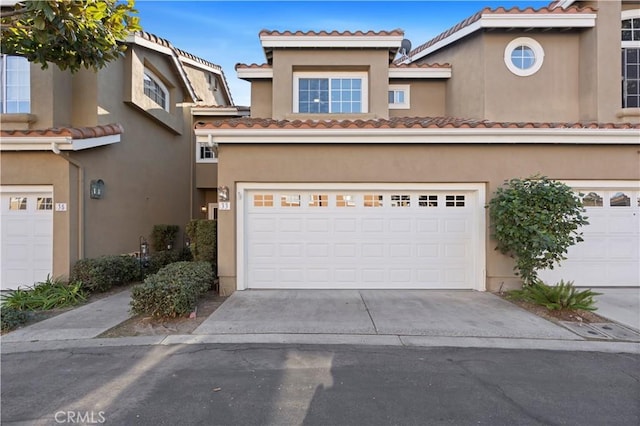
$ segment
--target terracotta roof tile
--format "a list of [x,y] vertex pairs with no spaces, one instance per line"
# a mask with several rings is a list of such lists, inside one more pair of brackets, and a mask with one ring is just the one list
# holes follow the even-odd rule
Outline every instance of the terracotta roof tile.
[[341,128],[345,129],[384,128],[484,128],[521,128],[594,129],[640,129],[640,123],[608,123],[586,122],[499,122],[451,117],[399,117],[387,119],[353,120],[281,120],[250,118],[245,118],[221,120],[215,120],[208,122],[199,122],[195,124],[196,129],[331,129]]
[[267,64],[258,64],[254,63],[250,64],[238,63],[235,66],[235,70],[242,69],[271,69],[273,65]]
[[119,123],[114,123],[112,124],[102,125],[91,127],[73,127],[51,128],[40,130],[4,130],[0,131],[0,136],[5,137],[62,137],[66,136],[75,139],[84,139],[115,135],[124,133],[124,128]]
[[396,29],[389,31],[354,31],[356,32],[348,31],[338,31],[334,30],[329,32],[325,31],[284,31],[270,30],[262,29],[259,34],[261,36],[265,35],[266,36],[318,36],[404,36],[404,31],[401,29]]
[[430,40],[412,50],[408,56],[411,57],[415,55],[468,26],[481,19],[482,15],[492,15],[507,14],[511,15],[524,14],[564,14],[587,13],[594,13],[596,9],[588,6],[580,8],[576,6],[572,6],[566,9],[558,8],[553,8],[548,6],[537,9],[530,7],[523,9],[516,7],[508,9],[501,7],[494,9],[488,7],[483,9],[436,36]]
[[390,68],[408,68],[412,69],[435,68],[450,68],[452,64],[446,63],[441,64],[439,63],[428,64],[424,63],[422,64],[414,63],[408,63],[410,64],[405,63],[399,64],[401,63],[394,63],[390,65]]

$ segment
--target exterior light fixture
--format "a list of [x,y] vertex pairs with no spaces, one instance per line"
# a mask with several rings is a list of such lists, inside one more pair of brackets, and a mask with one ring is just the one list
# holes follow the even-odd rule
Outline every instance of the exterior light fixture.
[[91,180],[90,185],[90,198],[95,199],[102,199],[104,195],[104,191],[105,185],[104,181],[102,179],[98,179],[96,180]]
[[217,188],[218,192],[218,201],[221,202],[225,202],[229,201],[229,190],[228,186],[220,186]]
[[149,246],[147,241],[143,236],[139,236],[139,259],[141,267],[145,268],[149,266]]

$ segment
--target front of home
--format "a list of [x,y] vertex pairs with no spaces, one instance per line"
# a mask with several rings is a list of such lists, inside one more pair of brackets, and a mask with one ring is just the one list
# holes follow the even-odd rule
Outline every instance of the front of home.
[[204,120],[195,124],[196,142],[217,147],[218,159],[219,273],[222,293],[254,288],[341,289],[462,289],[491,290],[518,285],[511,259],[495,251],[485,206],[497,188],[510,178],[540,174],[565,182],[582,193],[591,223],[585,230],[585,242],[570,251],[568,263],[546,277],[574,280],[578,286],[640,286],[640,186],[638,109],[632,60],[620,70],[620,48],[627,59],[639,51],[640,34],[629,44],[624,41],[626,24],[640,25],[639,2],[564,2],[536,10],[484,10],[437,37],[398,58],[404,37],[402,30],[357,32],[260,32],[266,64],[237,65],[237,74],[252,83],[251,117],[228,120]]

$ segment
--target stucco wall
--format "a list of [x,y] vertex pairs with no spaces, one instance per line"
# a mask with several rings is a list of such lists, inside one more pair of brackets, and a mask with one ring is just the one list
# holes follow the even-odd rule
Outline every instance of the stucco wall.
[[410,109],[389,109],[389,117],[414,117],[418,116],[425,117],[435,117],[445,115],[446,109],[446,80],[423,80],[401,79],[393,79],[388,84],[406,85],[410,85]]
[[[392,182],[432,183],[465,182],[486,183],[487,200],[507,178],[524,177],[539,173],[561,180],[600,179],[640,179],[638,147],[633,146],[503,145],[374,145],[248,145],[225,145],[220,156],[219,179],[220,185],[229,185],[232,205],[236,202],[235,184],[239,182]],[[228,294],[236,287],[236,250],[235,207],[232,211],[219,211],[219,262],[222,290]],[[486,252],[487,260],[487,287],[495,291],[503,281],[507,285],[517,282],[512,270],[513,265],[510,259],[494,251],[495,243],[487,238]]]
[[273,84],[271,80],[253,80],[251,83],[251,117],[256,118],[272,118],[273,96]]

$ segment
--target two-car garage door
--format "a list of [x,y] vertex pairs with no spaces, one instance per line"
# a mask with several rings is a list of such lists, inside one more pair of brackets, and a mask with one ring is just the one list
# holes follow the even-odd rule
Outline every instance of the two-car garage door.
[[238,288],[299,288],[318,289],[389,288],[406,289],[411,288],[484,289],[483,271],[484,259],[484,191],[481,185],[447,185],[380,184],[376,186],[348,185],[331,185],[319,186],[291,184],[259,187],[241,187],[239,221]]

